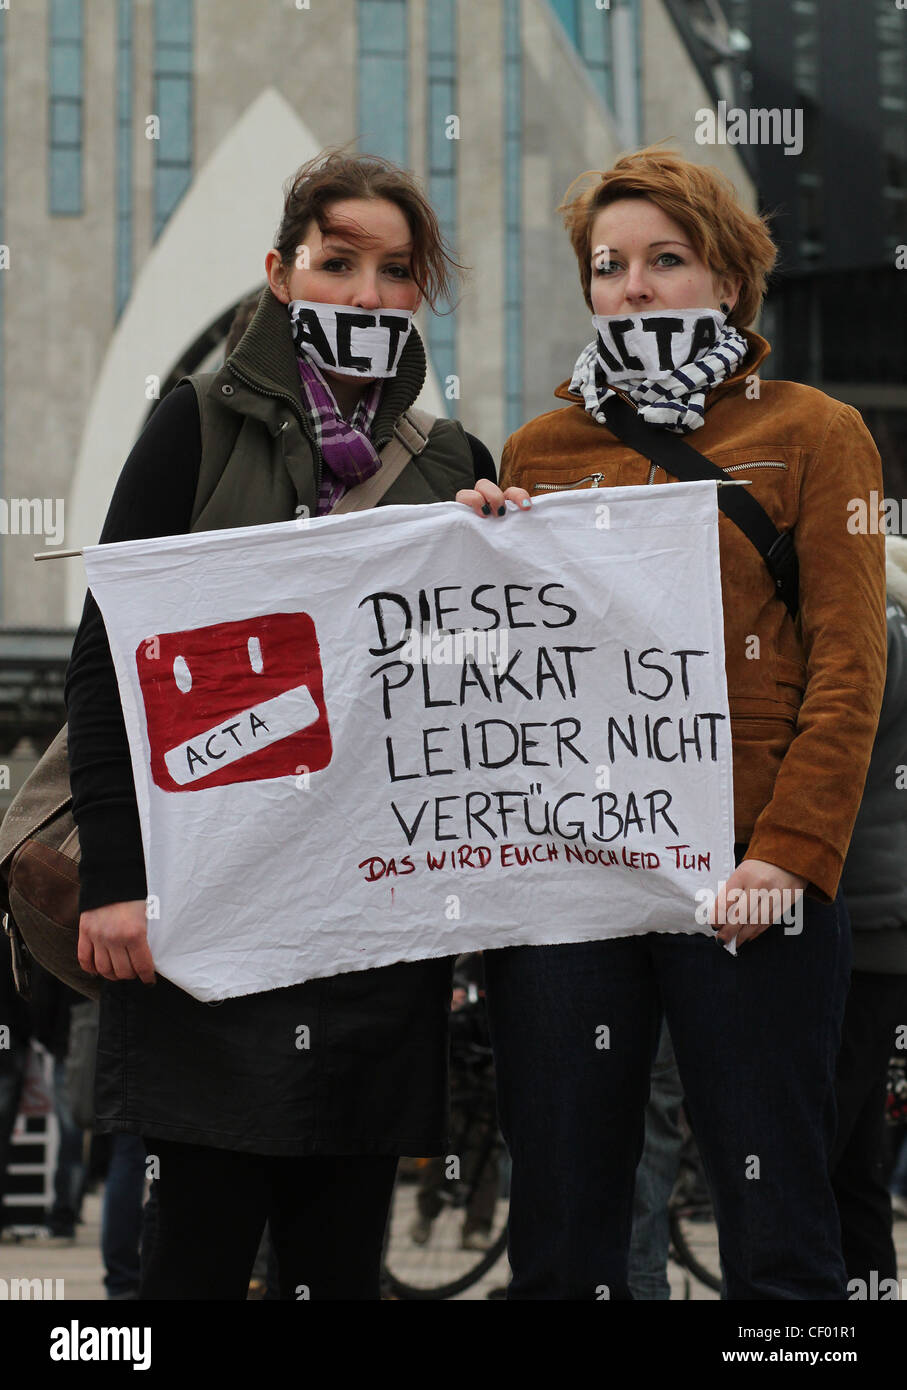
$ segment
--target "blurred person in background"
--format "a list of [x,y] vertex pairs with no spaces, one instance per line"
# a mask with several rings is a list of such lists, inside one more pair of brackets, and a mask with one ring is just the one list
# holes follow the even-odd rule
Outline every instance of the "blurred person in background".
[[7,1184],[7,1171],[12,1149],[11,1139],[17,1116],[23,1089],[32,1028],[29,1006],[16,991],[13,974],[10,943],[6,933],[0,929],[0,1027],[3,1031],[0,1040],[0,1240],[5,1228],[15,1224],[12,1210],[4,1205],[4,1194]]
[[58,1128],[58,1146],[54,1179],[54,1201],[48,1214],[45,1240],[62,1245],[76,1243],[76,1227],[80,1222],[86,1175],[84,1156],[84,1132],[74,1115],[67,1073],[72,1009],[84,1001],[82,996],[33,961],[30,965],[31,983],[30,1006],[33,1036],[53,1058],[52,1083],[53,1108]]
[[888,639],[887,673],[881,712],[864,791],[841,881],[853,929],[853,964],[837,1068],[838,1129],[831,1160],[832,1181],[841,1223],[843,1252],[849,1280],[860,1279],[872,1287],[871,1272],[876,1271],[876,1281],[897,1278],[897,1262],[892,1233],[892,1207],[887,1184],[885,1101],[889,1058],[903,1048],[907,1016],[907,539],[886,536],[887,627]]
[[628,1265],[628,1284],[634,1300],[645,1301],[670,1300],[670,1286],[667,1270],[670,1241],[669,1202],[676,1183],[684,1140],[680,1122],[683,1090],[667,1024],[663,1018],[658,1046],[651,1070],[649,1098],[646,1105],[644,1146],[636,1172],[633,1208],[633,1220]]

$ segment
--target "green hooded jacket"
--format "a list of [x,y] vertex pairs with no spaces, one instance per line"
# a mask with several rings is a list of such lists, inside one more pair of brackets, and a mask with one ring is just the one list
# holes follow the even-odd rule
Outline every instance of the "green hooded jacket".
[[[302,397],[288,309],[266,286],[246,332],[221,369],[213,373],[198,373],[179,379],[192,383],[198,399],[202,445],[199,481],[193,508],[191,530],[196,531],[290,520],[298,514],[315,516],[323,461]],[[426,503],[453,499],[458,489],[474,487],[473,455],[460,422],[437,418],[424,451],[410,460],[378,504]],[[426,358],[421,340],[413,328],[404,347],[396,375],[386,383],[370,435],[378,452],[389,442],[400,415],[412,406],[426,378]]]

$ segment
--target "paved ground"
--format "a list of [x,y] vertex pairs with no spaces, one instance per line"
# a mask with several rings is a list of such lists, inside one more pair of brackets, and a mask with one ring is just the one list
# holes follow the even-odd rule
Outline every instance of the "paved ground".
[[62,1247],[45,1245],[37,1237],[26,1237],[13,1244],[7,1234],[0,1245],[0,1277],[8,1282],[15,1278],[63,1279],[64,1283],[63,1294],[66,1299],[99,1300],[105,1297],[102,1281],[103,1271],[99,1252],[101,1195],[93,1194],[86,1197],[83,1206],[83,1224],[78,1226],[76,1244]]
[[[91,1194],[86,1199],[75,1245],[49,1248],[34,1238],[26,1238],[15,1244],[6,1239],[0,1245],[0,1279],[60,1279],[64,1280],[63,1295],[66,1299],[99,1300],[104,1299],[103,1272],[99,1255],[100,1195]],[[401,1216],[396,1265],[400,1277],[416,1277],[425,1254],[410,1242],[405,1230],[414,1209],[412,1191],[404,1188],[404,1209]],[[669,1273],[673,1298],[716,1299],[716,1295],[671,1263]],[[475,1286],[458,1296],[462,1299],[486,1299],[490,1290],[502,1288],[507,1276],[507,1262],[503,1259]],[[703,1261],[715,1265],[715,1228],[709,1225],[700,1228],[696,1233]],[[907,1277],[907,1221],[900,1220],[894,1225],[901,1277]]]

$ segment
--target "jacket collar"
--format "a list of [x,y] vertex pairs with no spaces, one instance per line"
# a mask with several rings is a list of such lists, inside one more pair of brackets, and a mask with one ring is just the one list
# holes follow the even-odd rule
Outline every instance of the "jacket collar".
[[[748,329],[740,330],[748,345],[748,352],[732,375],[706,393],[704,409],[708,410],[715,400],[744,381],[746,377],[754,373],[771,352],[770,344],[758,334]],[[582,394],[569,391],[569,378],[555,389],[554,395],[569,402],[584,405]]]
[[[291,398],[301,409],[301,391],[289,315],[286,306],[265,285],[255,313],[240,341],[218,374],[227,381],[237,376],[269,397],[277,393]],[[426,355],[420,336],[413,327],[404,346],[395,376],[386,380],[371,434],[375,447],[380,449],[391,436],[397,419],[416,399],[426,377]],[[223,403],[246,414],[244,405],[233,396]]]

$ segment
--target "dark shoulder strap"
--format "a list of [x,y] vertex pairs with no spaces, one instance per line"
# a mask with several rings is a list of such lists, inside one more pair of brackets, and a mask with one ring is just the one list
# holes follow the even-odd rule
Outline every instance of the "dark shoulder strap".
[[[744,487],[726,486],[718,490],[718,506],[743,532],[763,557],[775,583],[778,595],[785,603],[792,618],[796,618],[798,607],[798,563],[791,533],[779,530],[759,502]],[[676,433],[649,425],[623,398],[615,395],[605,404],[605,417],[612,432],[626,444],[682,481],[711,479],[729,481],[724,471],[688,444]]]

